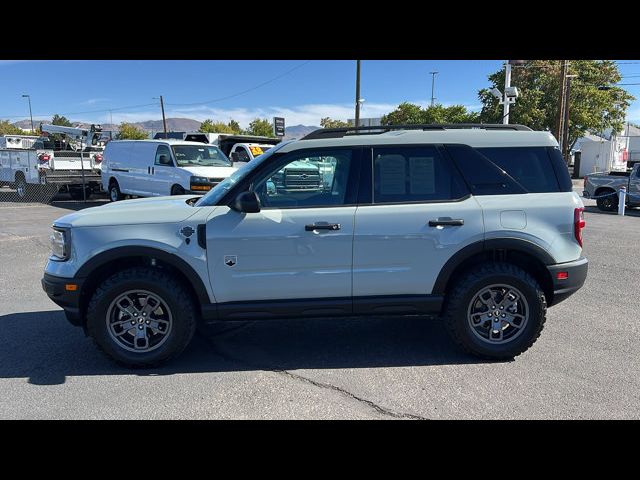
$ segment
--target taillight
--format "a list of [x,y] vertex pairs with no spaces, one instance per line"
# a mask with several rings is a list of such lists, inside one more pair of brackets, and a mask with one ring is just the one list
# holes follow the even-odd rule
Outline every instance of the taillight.
[[94,157],[94,162],[97,163],[101,163],[103,159],[103,156],[100,154],[96,154]]
[[38,160],[41,165],[44,164],[48,164],[51,157],[47,154],[41,154],[38,156]]
[[584,208],[574,208],[574,234],[577,241],[582,248],[583,242],[582,231],[586,225],[584,217]]

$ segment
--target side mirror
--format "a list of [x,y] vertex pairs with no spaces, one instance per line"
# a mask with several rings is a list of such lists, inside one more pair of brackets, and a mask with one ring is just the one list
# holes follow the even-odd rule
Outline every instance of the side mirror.
[[232,152],[231,155],[231,160],[234,162],[239,162],[240,160],[238,152]]
[[168,156],[164,154],[161,154],[159,157],[159,164],[164,165],[170,166],[171,164],[171,162]]
[[246,191],[241,193],[236,197],[231,206],[233,209],[242,213],[257,213],[261,210],[259,198],[257,196],[255,192],[250,191]]

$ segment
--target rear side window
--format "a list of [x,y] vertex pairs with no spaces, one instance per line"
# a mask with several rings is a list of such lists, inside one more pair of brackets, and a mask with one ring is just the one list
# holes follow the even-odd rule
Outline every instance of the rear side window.
[[455,168],[450,163],[448,159],[442,157],[435,146],[423,146],[419,147],[391,147],[373,148],[373,163],[374,203],[403,203],[458,200],[469,193]]
[[529,193],[557,192],[561,190],[547,147],[505,147],[491,148],[478,148],[476,149],[505,171],[526,189]]
[[452,156],[468,185],[473,195],[494,195],[517,194],[526,193],[526,190],[507,173],[483,155],[468,145],[456,144],[450,144],[446,146],[447,152]]

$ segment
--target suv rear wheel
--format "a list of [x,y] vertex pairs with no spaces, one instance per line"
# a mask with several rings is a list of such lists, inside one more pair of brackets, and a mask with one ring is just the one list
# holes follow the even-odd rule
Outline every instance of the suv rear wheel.
[[465,273],[457,282],[447,300],[444,312],[444,322],[454,342],[467,352],[483,358],[501,360],[511,359],[529,349],[541,334],[546,318],[546,300],[540,285],[530,274],[512,264],[494,262],[483,265],[479,268]]
[[112,275],[99,286],[93,295],[87,309],[87,325],[88,333],[105,353],[117,362],[128,367],[151,367],[178,356],[190,342],[196,329],[196,308],[190,295],[183,285],[170,275],[160,270],[142,267],[124,270]]

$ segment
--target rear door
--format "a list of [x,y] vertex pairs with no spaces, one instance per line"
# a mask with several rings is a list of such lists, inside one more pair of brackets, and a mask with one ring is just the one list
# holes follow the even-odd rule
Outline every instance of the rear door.
[[376,310],[371,306],[390,301],[374,297],[397,295],[431,295],[437,276],[445,263],[458,251],[467,245],[482,240],[484,231],[481,207],[470,194],[459,172],[441,147],[434,145],[416,146],[387,146],[370,148],[368,165],[371,190],[369,198],[362,198],[357,210],[355,224],[353,282],[354,308],[361,313]]

